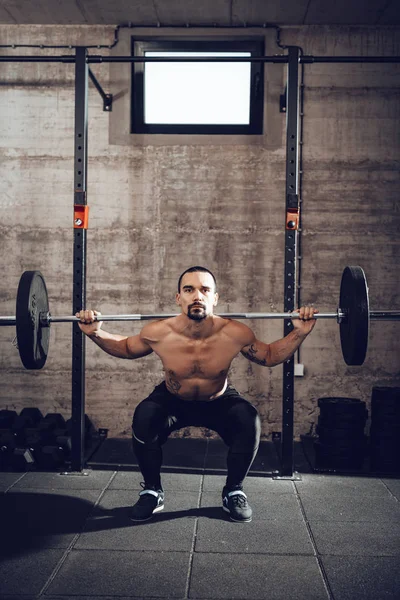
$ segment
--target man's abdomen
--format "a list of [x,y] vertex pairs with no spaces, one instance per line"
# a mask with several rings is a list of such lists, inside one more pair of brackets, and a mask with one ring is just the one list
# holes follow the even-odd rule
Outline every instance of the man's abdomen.
[[200,400],[204,401],[213,400],[225,391],[227,383],[226,376],[218,380],[211,380],[195,378],[180,380],[176,378],[172,378],[166,374],[166,382],[167,388],[171,393],[184,400],[191,401],[196,401]]

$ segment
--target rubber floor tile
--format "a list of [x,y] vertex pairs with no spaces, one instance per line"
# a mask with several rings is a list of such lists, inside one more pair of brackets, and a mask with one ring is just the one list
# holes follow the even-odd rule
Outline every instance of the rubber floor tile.
[[375,522],[311,522],[310,524],[313,536],[317,547],[318,553],[329,555],[393,556],[400,556],[400,518],[397,523]]
[[167,498],[164,511],[157,513],[149,520],[142,523],[130,521],[129,514],[132,503],[137,501],[137,495],[133,500],[131,492],[116,490],[106,491],[100,503],[86,522],[85,529],[76,544],[75,548],[122,550],[139,550],[190,551],[193,539],[198,498],[198,492],[178,492]]
[[400,600],[400,582],[399,578],[400,564],[400,557],[354,557],[350,556],[340,557],[328,556],[330,557],[322,557],[322,562],[335,598],[339,600]]
[[5,492],[17,482],[25,476],[25,475],[26,474],[22,473],[0,472],[0,492]]
[[11,557],[0,561],[0,598],[2,598],[7,594],[25,594],[34,596],[40,592],[60,560],[63,555],[63,550],[52,549],[36,550],[33,552],[21,549],[19,553],[15,554]]
[[282,556],[231,554],[211,554],[195,553],[193,563],[190,586],[189,599],[206,598],[224,600],[244,599],[249,600],[327,600],[328,596],[316,559],[308,556]]
[[0,555],[9,557],[27,551],[31,552],[45,548],[67,548],[77,533],[82,531],[86,519],[92,510],[99,495],[98,490],[73,490],[69,491],[49,490],[32,490],[25,489],[0,495],[0,527],[2,543],[0,547]]
[[70,596],[89,595],[99,597],[110,595],[114,597],[125,596],[135,596],[139,598],[157,597],[168,598],[180,598],[184,596],[189,564],[189,553],[171,552],[132,552],[93,550],[83,551],[74,549],[67,558],[56,577],[48,589],[48,596],[63,594],[67,589]]
[[236,523],[229,520],[228,514],[226,520],[217,522],[213,520],[200,517],[198,525],[195,548],[196,552],[238,553],[271,554],[304,554],[313,555],[313,550],[311,542],[306,526],[300,518],[298,522],[292,521],[265,520],[246,523]]
[[383,482],[386,485],[392,495],[393,494],[399,501],[400,499],[400,478],[398,479],[384,479]]
[[386,487],[380,479],[376,479],[365,477],[349,477],[330,475],[331,476],[321,475],[313,475],[303,474],[301,481],[295,481],[295,486],[298,492],[308,494],[329,496],[334,495],[347,496],[352,495],[357,496],[361,494],[365,496],[375,496],[388,497],[388,491]]
[[400,503],[392,496],[382,497],[378,499],[373,496],[365,496],[361,494],[357,495],[345,496],[336,495],[332,496],[326,496],[306,494],[301,494],[301,500],[306,516],[309,521],[356,521],[373,522],[377,521],[382,522],[398,522],[400,519]]
[[37,488],[44,489],[46,488],[64,490],[65,489],[73,489],[78,490],[91,489],[100,490],[104,488],[111,479],[113,475],[113,471],[98,471],[87,469],[80,474],[72,474],[64,475],[55,472],[51,473],[45,472],[29,472],[19,481],[14,485],[15,489],[20,488]]

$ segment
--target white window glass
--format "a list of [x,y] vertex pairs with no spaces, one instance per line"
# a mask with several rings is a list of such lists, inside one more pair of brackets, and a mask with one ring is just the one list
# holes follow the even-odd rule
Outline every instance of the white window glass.
[[[228,124],[248,125],[250,121],[250,82],[251,62],[196,63],[181,63],[155,62],[145,63],[144,80],[144,111],[146,124]],[[208,57],[251,56],[250,52],[145,52],[146,57]]]

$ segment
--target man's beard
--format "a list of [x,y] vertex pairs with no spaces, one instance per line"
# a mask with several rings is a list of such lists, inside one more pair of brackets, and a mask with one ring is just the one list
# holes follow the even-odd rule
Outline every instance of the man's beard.
[[[198,305],[190,305],[188,308],[188,316],[191,320],[200,321],[206,318],[206,316],[207,316],[205,307]],[[191,312],[193,308],[201,309],[201,312],[197,311],[193,313]]]

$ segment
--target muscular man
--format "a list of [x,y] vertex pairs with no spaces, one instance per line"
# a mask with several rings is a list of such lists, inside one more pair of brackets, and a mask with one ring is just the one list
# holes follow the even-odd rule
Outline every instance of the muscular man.
[[181,314],[171,318],[151,322],[145,325],[139,334],[129,337],[107,333],[101,327],[101,321],[94,321],[95,316],[100,317],[99,311],[83,310],[78,314],[81,330],[108,354],[125,359],[136,359],[155,352],[162,361],[166,379],[145,399],[136,408],[132,422],[133,446],[144,481],[138,502],[132,507],[130,516],[133,521],[144,521],[164,508],[164,493],[161,482],[162,447],[171,432],[190,425],[207,427],[217,432],[228,446],[226,483],[222,492],[222,506],[234,522],[251,522],[252,512],[243,489],[243,482],[257,453],[260,437],[260,421],[256,408],[228,383],[227,374],[232,361],[239,353],[258,365],[270,367],[276,366],[291,357],[317,323],[313,316],[317,311],[310,307],[299,308],[300,318],[293,320],[294,329],[284,338],[268,344],[258,340],[252,330],[243,323],[214,315],[213,311],[218,301],[215,277],[204,267],[196,266],[186,270],[179,279],[176,300],[181,309]]

